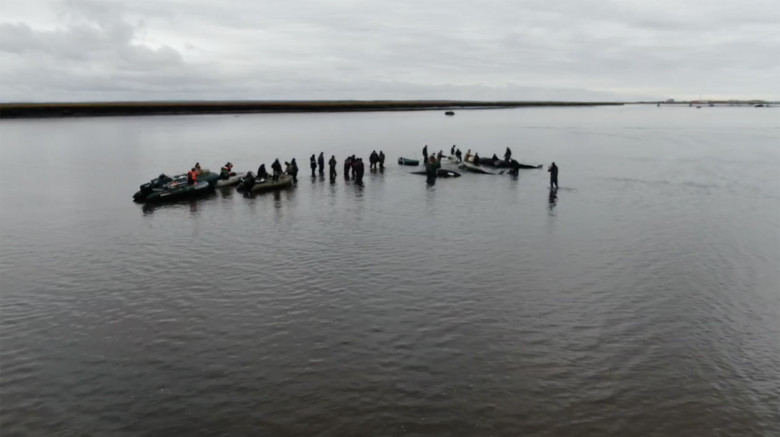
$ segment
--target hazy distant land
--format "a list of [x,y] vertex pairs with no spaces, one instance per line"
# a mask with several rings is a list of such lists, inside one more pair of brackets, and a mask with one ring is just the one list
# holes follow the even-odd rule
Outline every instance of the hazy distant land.
[[140,101],[118,102],[72,102],[0,103],[0,118],[30,118],[98,116],[210,114],[232,113],[327,112],[393,111],[480,109],[494,109],[524,107],[558,107],[571,106],[575,107],[635,104],[706,106],[769,106],[777,103],[760,100],[732,100],[726,101],[716,100],[615,102],[516,101],[469,101],[423,100],[406,101],[402,100],[377,100],[369,101],[347,100],[321,101]]
[[472,109],[490,109],[520,107],[624,105],[618,102],[578,102],[480,101],[452,101],[438,100],[402,101],[356,101],[344,100],[342,101],[167,101],[145,102],[89,102],[67,103],[0,103],[0,118],[74,117],[83,116],[157,115],[278,112],[331,112],[376,111],[441,110]]

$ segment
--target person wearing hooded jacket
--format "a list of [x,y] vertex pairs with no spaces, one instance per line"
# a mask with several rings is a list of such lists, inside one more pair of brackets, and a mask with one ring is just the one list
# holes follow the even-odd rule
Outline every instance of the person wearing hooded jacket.
[[296,159],[292,158],[290,162],[290,169],[288,173],[292,178],[292,183],[297,183],[297,175],[299,170],[297,164]]
[[272,179],[273,181],[277,181],[282,172],[282,168],[280,163],[278,159],[275,159],[271,166],[273,173]]
[[318,157],[317,161],[319,169],[319,175],[322,176],[324,175],[324,167],[325,163],[324,156],[324,152],[321,152]]
[[336,169],[337,163],[336,158],[335,160],[335,155],[332,155],[329,161],[328,160],[329,167],[329,171],[330,169],[329,175],[331,179],[335,179],[337,175]]

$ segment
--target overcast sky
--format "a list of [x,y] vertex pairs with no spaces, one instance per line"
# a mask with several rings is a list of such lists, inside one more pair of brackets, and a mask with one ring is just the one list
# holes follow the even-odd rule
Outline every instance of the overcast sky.
[[377,99],[596,100],[756,98],[780,100],[780,2],[771,0],[242,0],[0,0],[0,101],[186,100],[221,99]]

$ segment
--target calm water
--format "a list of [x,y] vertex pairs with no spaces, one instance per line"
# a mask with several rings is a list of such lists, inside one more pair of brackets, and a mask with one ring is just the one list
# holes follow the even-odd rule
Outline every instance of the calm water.
[[[623,107],[458,111],[454,118],[435,112],[234,115],[0,121],[0,283],[0,435],[208,436],[227,435],[321,436],[377,435],[552,436],[775,436],[780,434],[780,116],[776,109]],[[138,185],[162,172],[184,172],[197,161],[213,169],[230,159],[242,171],[277,158],[297,158],[304,175],[294,190],[245,198],[228,189],[203,199],[147,208],[130,201]],[[424,143],[433,151],[454,145],[488,155],[510,146],[520,162],[559,165],[561,189],[550,199],[546,170],[525,170],[517,177],[468,174],[432,185],[394,163],[398,156],[417,157]],[[389,162],[384,174],[367,174],[362,188],[339,177],[335,183],[307,177],[308,156],[321,150],[342,162],[348,152],[367,158],[373,148],[385,150]]]

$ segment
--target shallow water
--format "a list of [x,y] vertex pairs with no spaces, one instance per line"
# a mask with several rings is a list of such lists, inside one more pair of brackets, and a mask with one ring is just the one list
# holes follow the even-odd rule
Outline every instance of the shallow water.
[[[440,111],[331,114],[282,114],[20,120],[0,122],[0,286],[0,435],[579,435],[617,436],[720,435],[770,436],[780,433],[780,126],[776,108],[607,107],[461,111],[447,118]],[[214,169],[229,159],[242,171],[296,156],[302,170],[299,184],[292,190],[246,198],[227,188],[199,200],[147,207],[130,202],[138,185],[162,172],[184,172],[196,161]],[[525,170],[517,177],[467,174],[426,186],[425,179],[394,163],[398,156],[417,157],[426,143],[431,151],[457,146],[488,156],[510,146],[520,162],[560,166],[560,190],[551,198],[545,170]],[[348,153],[367,158],[372,149],[383,149],[389,159],[384,173],[366,173],[364,186],[343,180],[341,164]],[[339,177],[333,182],[307,176],[308,155],[322,151],[337,156]]]

